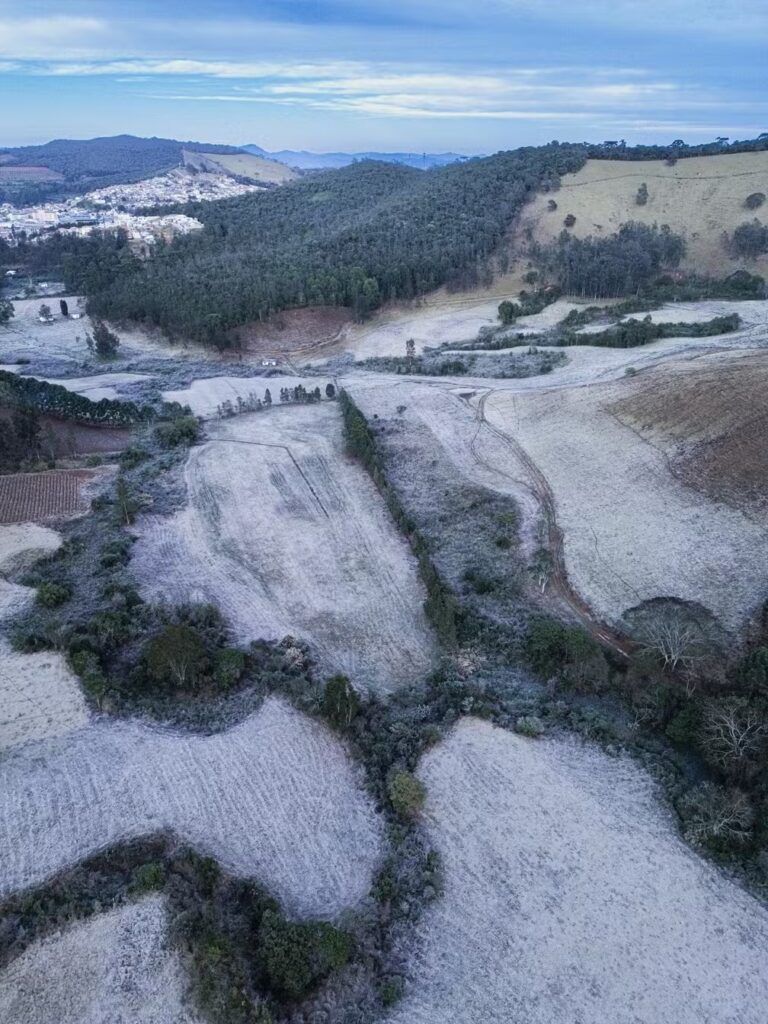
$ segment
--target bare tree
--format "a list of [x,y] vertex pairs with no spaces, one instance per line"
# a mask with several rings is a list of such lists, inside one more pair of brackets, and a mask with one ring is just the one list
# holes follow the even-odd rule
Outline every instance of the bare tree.
[[636,639],[642,648],[652,652],[660,659],[664,667],[672,671],[690,667],[710,652],[712,642],[702,617],[683,605],[672,602],[655,602],[635,613],[633,631]]
[[768,720],[762,710],[742,697],[734,696],[709,702],[704,711],[701,729],[701,743],[708,759],[726,771],[743,771],[751,759],[756,756],[768,739]]
[[691,843],[722,849],[728,849],[748,843],[751,837],[754,823],[754,811],[747,795],[738,789],[726,789],[709,782],[705,782],[682,796],[678,806],[685,823],[685,835]]

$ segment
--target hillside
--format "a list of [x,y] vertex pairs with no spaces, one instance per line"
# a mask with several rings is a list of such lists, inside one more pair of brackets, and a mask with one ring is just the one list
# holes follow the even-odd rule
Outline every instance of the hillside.
[[[565,175],[557,192],[539,194],[523,211],[515,241],[520,245],[529,229],[535,242],[545,244],[554,241],[564,228],[564,219],[571,214],[576,220],[569,230],[576,238],[608,236],[629,220],[651,225],[666,224],[685,239],[687,251],[681,267],[720,277],[741,268],[765,275],[768,270],[768,256],[751,259],[732,259],[724,240],[741,224],[760,217],[765,209],[749,210],[744,204],[747,196],[757,192],[768,193],[768,151],[687,157],[671,165],[663,160],[625,160],[591,159],[574,174]],[[647,202],[641,206],[637,201],[638,190],[644,182],[647,187]],[[557,209],[549,209],[554,200]]]
[[236,154],[240,151],[233,147],[158,138],[142,138],[128,135],[82,140],[59,139],[41,145],[0,149],[0,201],[27,203],[40,201],[50,197],[139,180],[177,167],[182,161],[182,151],[186,148],[199,153]]
[[240,178],[244,178],[257,183],[282,184],[297,177],[296,172],[286,165],[275,160],[244,152],[221,153],[217,152],[204,152],[182,149],[182,158],[184,165],[200,171],[221,172]]
[[91,297],[92,308],[107,317],[155,323],[167,332],[221,345],[231,344],[228,331],[285,309],[311,305],[348,306],[361,318],[387,300],[419,296],[444,284],[459,288],[476,286],[519,209],[536,187],[559,173],[577,169],[585,157],[581,147],[564,145],[522,149],[426,172],[391,164],[364,162],[324,175],[305,178],[273,192],[189,209],[206,226],[202,232],[174,243],[163,260],[156,260]]

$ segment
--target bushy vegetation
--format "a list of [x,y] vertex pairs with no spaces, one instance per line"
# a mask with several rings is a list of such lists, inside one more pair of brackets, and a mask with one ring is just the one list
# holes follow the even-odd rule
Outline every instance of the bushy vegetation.
[[768,227],[755,218],[752,222],[744,223],[734,230],[731,240],[731,249],[734,255],[752,258],[768,253]]
[[257,934],[258,953],[271,990],[287,1000],[297,1001],[303,998],[328,974],[346,965],[352,950],[349,936],[327,922],[294,923],[286,921],[277,911],[267,910],[262,917]]
[[684,240],[666,225],[659,226],[630,222],[623,225],[615,235],[603,238],[586,237],[580,240],[564,231],[553,245],[537,249],[534,256],[563,292],[572,295],[606,297],[630,295],[647,285],[663,271],[676,267],[686,252]]
[[455,598],[451,590],[442,579],[429,554],[429,546],[402,507],[396,493],[387,481],[378,450],[365,418],[346,391],[340,390],[339,397],[344,422],[346,442],[349,452],[360,460],[372,477],[383,497],[395,521],[407,536],[418,561],[420,572],[427,590],[426,613],[443,642],[450,646],[456,643],[457,617],[457,607]]
[[741,319],[737,312],[712,318],[707,321],[690,323],[686,322],[673,323],[661,322],[653,322],[649,314],[641,320],[631,318],[599,332],[580,334],[566,330],[559,339],[558,343],[562,345],[585,345],[605,347],[626,348],[641,346],[662,338],[679,337],[701,337],[722,335],[738,330],[741,325]]
[[514,324],[517,318],[538,313],[558,299],[560,294],[557,288],[538,289],[533,292],[521,291],[517,302],[506,300],[501,302],[498,308],[498,316],[502,325],[507,326]]
[[451,345],[452,349],[462,348],[462,355],[444,355],[440,349],[426,349],[420,356],[388,357],[372,357],[362,361],[358,365],[371,370],[390,373],[430,376],[469,376],[505,379],[517,379],[548,373],[565,361],[563,355],[546,348],[542,349],[532,346],[519,353],[506,353],[496,356],[475,354],[470,350],[483,348],[489,351],[510,345],[508,339],[488,339],[485,344]]

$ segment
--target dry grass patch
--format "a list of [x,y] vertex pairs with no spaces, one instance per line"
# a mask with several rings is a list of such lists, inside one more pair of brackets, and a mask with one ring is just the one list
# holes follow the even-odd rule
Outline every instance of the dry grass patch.
[[768,512],[768,443],[768,405],[768,353],[726,358],[719,356],[698,360],[693,365],[676,363],[666,365],[641,378],[628,396],[616,402],[609,408],[621,421],[639,430],[644,437],[663,448],[670,458],[674,471],[685,484],[735,508],[758,514]]
[[629,759],[613,758],[573,740],[528,740],[477,720],[463,720],[446,741],[425,756],[419,774],[427,789],[426,826],[443,859],[445,896],[427,911],[409,948],[412,983],[403,1003],[387,1020],[392,1024],[502,1024],[573,1024],[575,1020],[617,1024],[699,1024],[703,1021],[763,1024],[768,995],[768,914],[760,904],[685,847],[658,803],[651,779]]
[[[757,190],[764,191],[768,180],[768,151],[686,158],[669,167],[664,161],[628,161],[590,160],[576,174],[563,175],[561,187],[557,192],[539,195],[523,209],[518,228],[518,239],[530,228],[537,243],[546,244],[556,240],[569,213],[576,218],[570,232],[577,237],[612,235],[625,222],[636,221],[648,224],[669,224],[673,232],[683,235],[687,245],[685,266],[720,277],[724,276],[724,264],[732,270],[740,266],[765,274],[766,259],[730,261],[723,239],[724,232],[730,235],[738,225],[753,218],[754,214],[743,206],[746,197]],[[635,197],[643,181],[648,185],[648,202],[638,206]],[[547,208],[552,198],[557,204],[555,211]]]

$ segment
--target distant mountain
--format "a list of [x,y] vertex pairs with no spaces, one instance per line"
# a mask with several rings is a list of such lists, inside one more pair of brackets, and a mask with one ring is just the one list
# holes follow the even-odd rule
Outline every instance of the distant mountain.
[[[37,202],[111,185],[133,182],[159,174],[182,164],[182,151],[186,149],[197,153],[238,154],[243,152],[236,147],[158,138],[144,138],[126,135],[82,140],[59,139],[40,145],[0,149],[0,199],[20,203]],[[41,174],[41,169],[49,169],[48,180]],[[33,179],[29,172],[33,167],[36,172]]]
[[285,150],[270,152],[254,144],[247,144],[240,147],[247,152],[284,163],[291,167],[304,170],[340,168],[361,160],[373,160],[404,165],[420,169],[426,169],[464,161],[471,158],[455,153],[422,154],[407,152],[381,152],[371,151],[351,153],[339,152],[325,153]]

